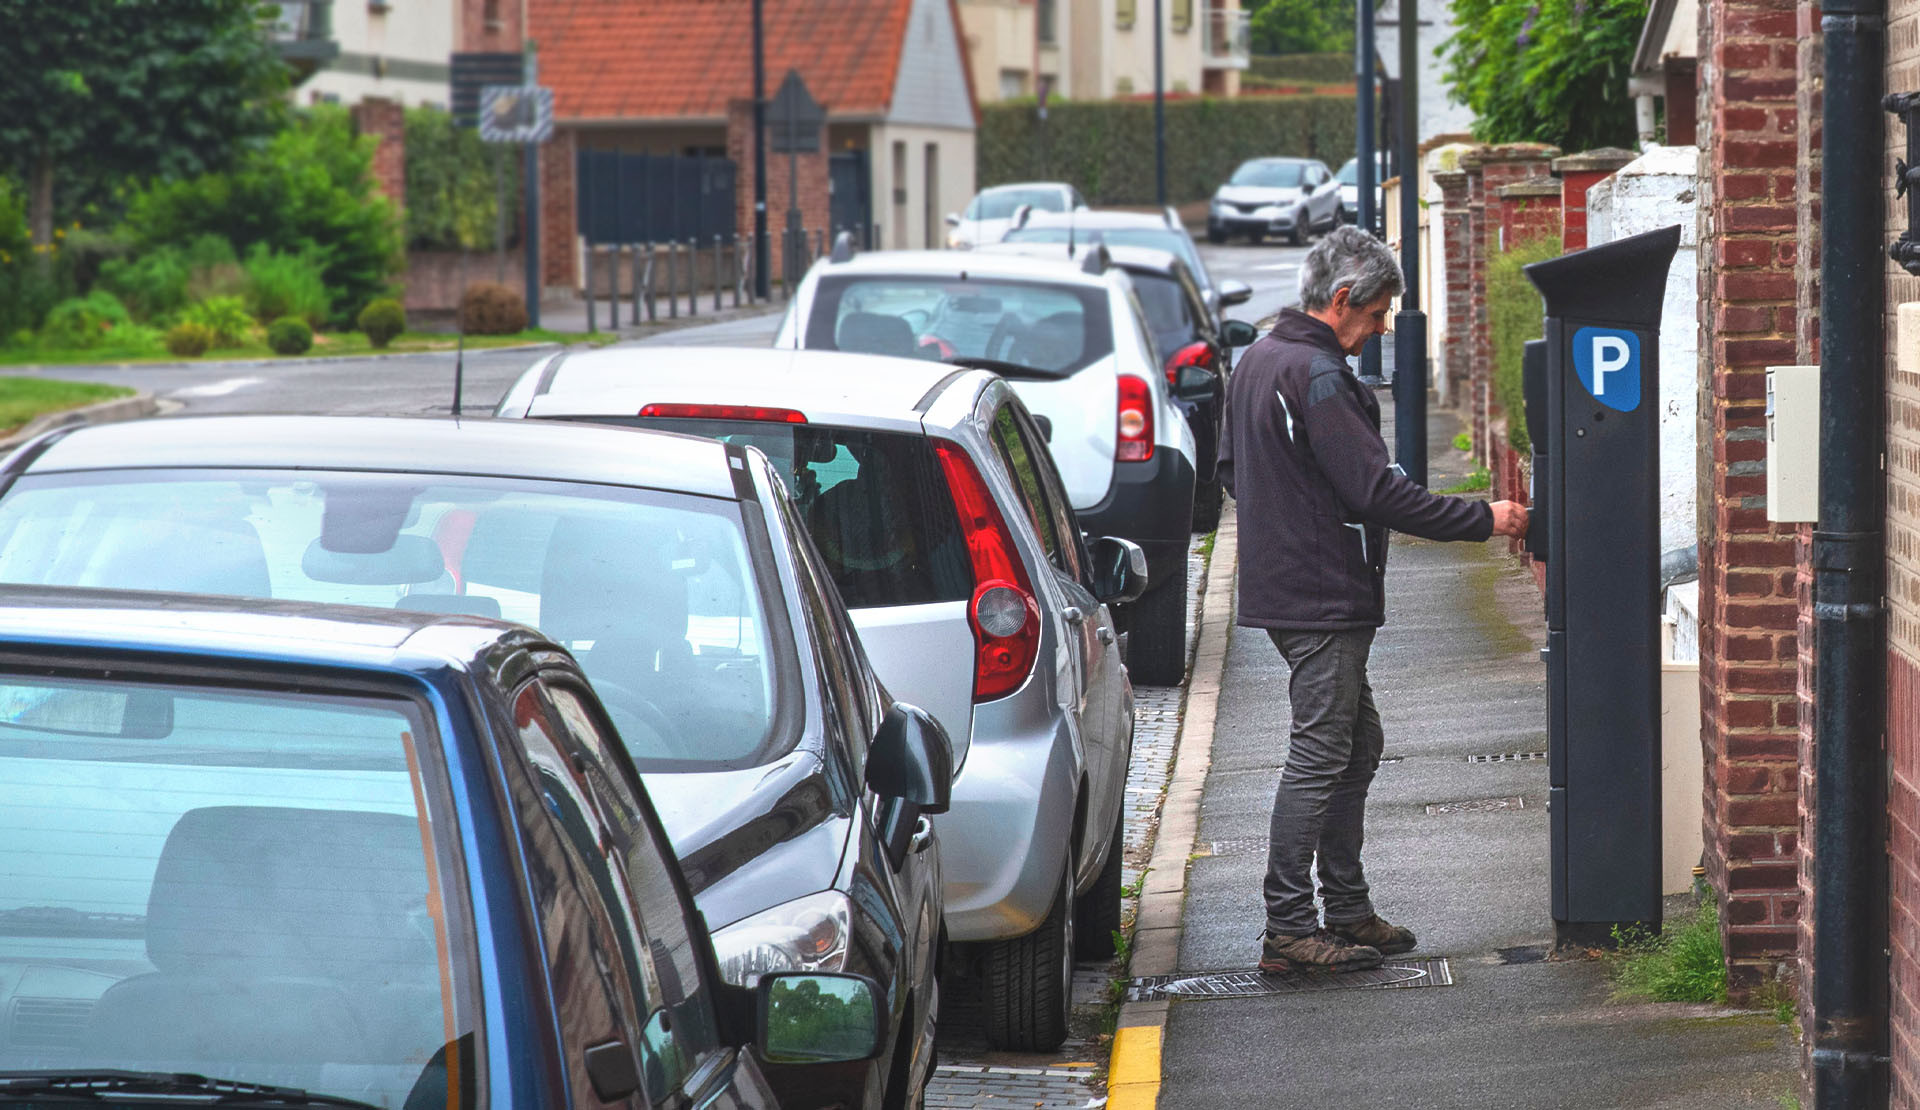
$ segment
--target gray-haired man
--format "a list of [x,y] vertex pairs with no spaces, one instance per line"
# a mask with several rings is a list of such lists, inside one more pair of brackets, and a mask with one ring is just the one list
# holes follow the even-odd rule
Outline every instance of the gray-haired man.
[[[1486,502],[1431,494],[1389,466],[1376,398],[1351,373],[1345,358],[1384,330],[1391,301],[1404,287],[1397,263],[1385,245],[1356,228],[1342,227],[1310,250],[1300,274],[1301,309],[1284,309],[1271,332],[1247,350],[1231,380],[1219,468],[1237,504],[1244,552],[1238,581],[1239,625],[1266,630],[1291,669],[1292,729],[1272,815],[1262,970],[1363,969],[1416,946],[1413,932],[1378,917],[1360,861],[1366,796],[1382,754],[1383,734],[1367,677],[1367,661],[1376,630],[1384,621],[1384,576],[1389,528],[1434,540],[1485,540],[1493,534],[1525,535],[1528,512],[1515,502]],[[1316,854],[1325,925],[1315,909],[1313,875]]]

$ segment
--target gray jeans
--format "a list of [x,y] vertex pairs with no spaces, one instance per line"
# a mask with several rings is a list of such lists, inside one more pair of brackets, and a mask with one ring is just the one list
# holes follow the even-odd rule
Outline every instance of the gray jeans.
[[1269,931],[1302,936],[1318,929],[1313,880],[1315,856],[1326,922],[1343,924],[1367,920],[1374,912],[1361,863],[1365,801],[1383,750],[1383,732],[1365,672],[1375,629],[1324,632],[1269,630],[1269,635],[1291,669],[1290,692],[1293,725],[1271,819],[1269,863],[1264,889]]

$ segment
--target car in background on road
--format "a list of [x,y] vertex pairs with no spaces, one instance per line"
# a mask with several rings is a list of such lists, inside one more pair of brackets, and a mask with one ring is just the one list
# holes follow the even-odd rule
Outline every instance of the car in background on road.
[[[1358,157],[1349,159],[1334,176],[1339,186],[1341,219],[1347,224],[1358,224],[1359,217]],[[1374,212],[1377,220],[1382,210],[1384,194],[1379,185],[1388,177],[1388,156],[1383,152],[1376,156],[1376,170],[1374,176]]]
[[1223,309],[1249,300],[1253,291],[1246,283],[1231,279],[1214,282],[1193,240],[1171,207],[1159,214],[1098,210],[1058,214],[1031,209],[1018,214],[1001,241],[1011,243],[1049,243],[1072,244],[1097,241],[1112,247],[1141,247],[1171,252],[1180,258],[1201,290],[1208,309],[1217,322]]
[[780,471],[886,687],[933,712],[954,740],[959,766],[949,810],[938,818],[947,936],[984,987],[986,1035],[994,1048],[1049,1052],[1065,1038],[1075,957],[1109,957],[1121,922],[1124,802],[1133,724],[1132,698],[1106,602],[1128,600],[1144,584],[1146,564],[1137,546],[1110,537],[1084,542],[1038,427],[1013,389],[997,375],[922,361],[815,350],[718,351],[710,348],[614,348],[542,360],[509,391],[495,415],[606,423],[684,432],[762,451]]
[[1090,535],[1117,535],[1142,547],[1151,570],[1145,595],[1120,613],[1128,632],[1127,661],[1135,684],[1177,685],[1185,675],[1186,651],[1185,614],[1196,451],[1190,426],[1175,404],[1175,393],[1210,394],[1213,376],[1196,371],[1171,390],[1131,281],[1100,247],[1076,263],[991,253],[838,251],[815,264],[803,278],[774,344],[777,348],[833,350],[929,359],[1004,375],[1038,420],[1080,526]]
[[[885,997],[871,978],[822,969],[766,974],[752,990],[727,984],[648,795],[580,668],[560,645],[520,625],[441,613],[198,596],[12,587],[0,607],[0,776],[17,802],[0,813],[0,983],[0,1099],[31,1104],[570,1108],[603,1104],[774,1108],[764,1068],[823,1076],[866,1065],[888,1045]],[[836,1024],[808,1017],[830,1003]]]
[[1285,236],[1295,246],[1303,243],[1308,235],[1332,230],[1341,220],[1339,186],[1323,162],[1311,158],[1256,158],[1242,163],[1210,199],[1207,232],[1210,242],[1224,244],[1231,235],[1242,234],[1257,243],[1268,235]]
[[172,591],[498,618],[529,624],[576,655],[627,755],[647,782],[697,905],[712,929],[721,980],[745,987],[772,972],[847,971],[875,981],[891,1040],[873,1060],[840,1068],[800,1068],[765,1060],[767,1081],[790,1107],[912,1102],[931,1073],[941,912],[939,858],[930,819],[946,798],[887,794],[889,768],[920,766],[947,787],[953,753],[937,722],[885,694],[783,491],[783,482],[759,453],[691,438],[601,428],[483,420],[247,416],[174,418],[58,430],[25,444],[0,464],[0,583]]
[[[1183,260],[1165,251],[1134,247],[1113,247],[1108,252],[1114,264],[1128,272],[1163,361],[1168,385],[1193,432],[1196,449],[1196,484],[1193,530],[1201,534],[1217,529],[1224,504],[1224,490],[1217,471],[1219,437],[1234,348],[1255,342],[1258,330],[1246,321],[1232,320],[1216,323]],[[1001,242],[983,251],[1070,259],[1063,244]],[[1216,388],[1206,397],[1182,397],[1178,387],[1179,376],[1186,367],[1196,367],[1214,376]]]
[[946,244],[951,249],[964,249],[999,241],[1017,211],[1023,207],[1055,212],[1068,212],[1086,207],[1077,189],[1067,183],[1047,182],[1028,182],[995,186],[978,192],[961,213],[948,213],[945,219],[948,229]]

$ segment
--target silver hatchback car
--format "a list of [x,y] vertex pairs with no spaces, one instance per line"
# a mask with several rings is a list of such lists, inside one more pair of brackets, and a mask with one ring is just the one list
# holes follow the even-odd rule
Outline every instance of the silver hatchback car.
[[848,607],[873,665],[888,689],[935,714],[953,739],[957,767],[950,810],[935,820],[941,845],[947,937],[983,982],[988,1037],[998,1048],[1050,1050],[1065,1038],[1075,955],[1109,956],[1120,915],[1125,782],[1132,741],[1132,695],[1107,603],[1128,601],[1145,587],[1146,562],[1138,546],[1115,538],[1084,539],[1036,422],[1009,385],[993,373],[913,360],[822,351],[647,348],[556,355],[529,369],[498,406],[497,416],[568,419],[682,431],[758,448],[773,460]]

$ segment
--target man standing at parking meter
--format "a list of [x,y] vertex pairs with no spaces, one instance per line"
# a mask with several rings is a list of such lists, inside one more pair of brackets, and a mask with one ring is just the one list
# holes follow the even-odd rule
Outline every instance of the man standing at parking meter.
[[[1231,380],[1220,458],[1221,475],[1238,504],[1243,551],[1238,584],[1238,625],[1265,630],[1291,669],[1292,732],[1272,814],[1262,970],[1358,970],[1415,947],[1415,934],[1376,915],[1361,864],[1365,799],[1382,754],[1383,734],[1366,673],[1375,632],[1384,622],[1384,578],[1389,529],[1435,540],[1487,540],[1492,534],[1523,536],[1529,523],[1523,505],[1433,495],[1390,466],[1377,401],[1345,361],[1385,327],[1392,299],[1404,288],[1398,264],[1387,246],[1357,228],[1343,226],[1309,251],[1300,273],[1300,308],[1283,310],[1271,332],[1247,350]],[[1315,912],[1315,855],[1326,922]]]

